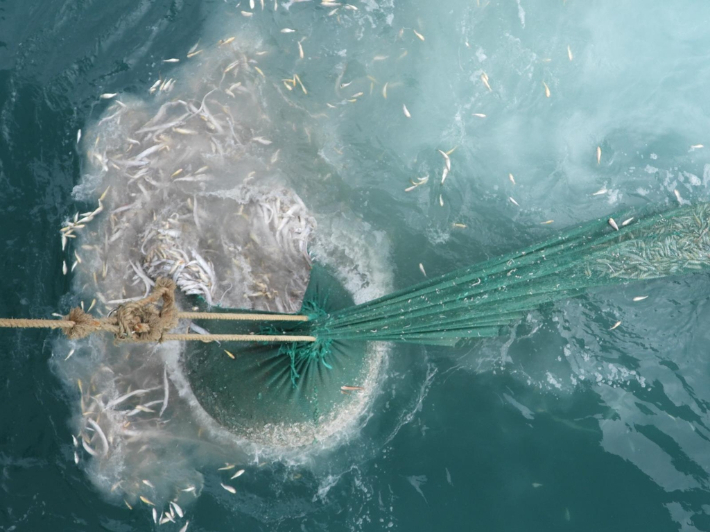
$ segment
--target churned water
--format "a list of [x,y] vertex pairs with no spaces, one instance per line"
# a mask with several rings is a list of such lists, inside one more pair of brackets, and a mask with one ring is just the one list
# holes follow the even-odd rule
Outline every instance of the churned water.
[[[173,99],[199,103],[217,85],[230,91],[215,100],[249,148],[235,156],[220,143],[199,148],[219,160],[221,185],[261,187],[265,198],[280,186],[295,192],[316,223],[311,256],[332,267],[360,301],[422,281],[421,265],[430,277],[544,239],[560,229],[631,206],[708,202],[709,163],[710,7],[700,2],[523,1],[382,2],[166,1],[111,2],[8,0],[0,3],[0,316],[47,317],[91,298],[92,254],[75,246],[85,260],[64,276],[63,261],[73,264],[74,242],[63,252],[58,228],[76,213],[94,209],[110,165],[105,153],[126,148],[108,142]],[[196,429],[201,419],[189,405],[189,390],[178,393],[177,350],[152,353],[148,366],[131,368],[131,389],[170,381],[171,403],[150,444],[114,448],[110,465],[72,444],[83,419],[76,379],[127,363],[111,345],[69,344],[46,331],[1,331],[0,530],[180,530],[189,519],[188,530],[710,530],[710,370],[707,353],[710,281],[700,274],[602,290],[534,312],[499,339],[484,339],[462,348],[392,347],[362,407],[329,443],[286,452]],[[149,476],[140,493],[165,506],[179,488],[183,518],[159,527],[131,484]],[[113,223],[105,213],[80,234],[84,245],[99,245],[98,235]],[[229,53],[244,54],[239,76],[221,84]],[[232,482],[234,495],[221,487],[238,467],[246,472]],[[443,159],[438,150],[450,153],[451,170],[443,181]],[[168,91],[149,91],[156,81],[172,80]],[[218,471],[227,460],[240,461],[234,470]],[[107,211],[125,206],[108,196]]]

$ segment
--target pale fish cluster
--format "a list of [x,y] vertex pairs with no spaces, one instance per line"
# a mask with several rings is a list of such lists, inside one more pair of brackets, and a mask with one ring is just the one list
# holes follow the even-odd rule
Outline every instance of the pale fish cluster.
[[667,217],[658,217],[658,221],[651,228],[647,227],[640,229],[641,233],[629,232],[631,238],[611,247],[609,253],[596,257],[588,266],[588,275],[593,272],[610,278],[633,279],[650,279],[696,271],[710,268],[710,206],[706,204],[699,204],[684,209],[680,214]]
[[161,222],[162,227],[150,227],[141,249],[148,248],[145,258],[146,273],[153,278],[164,276],[171,277],[185,294],[202,296],[208,305],[212,306],[214,291],[217,282],[213,264],[204,259],[196,249],[190,248],[186,251],[179,240],[183,232],[169,222],[179,222],[179,216],[176,212],[176,216]]
[[[264,74],[256,65],[257,61],[236,47],[233,37],[218,42],[200,65],[205,75],[193,84],[181,84],[182,90],[192,90],[199,96],[186,95],[164,102],[153,115],[146,104],[126,100],[114,103],[94,128],[87,133],[89,175],[84,186],[100,181],[103,186],[112,185],[108,192],[109,222],[103,226],[103,234],[86,238],[83,245],[93,252],[87,261],[104,313],[115,305],[145,296],[158,275],[171,275],[185,295],[199,295],[209,305],[219,302],[222,306],[292,312],[298,310],[309,278],[310,262],[307,245],[316,224],[297,195],[281,186],[273,187],[280,148],[254,130],[269,125],[257,94]],[[140,292],[130,287],[140,285]]]
[[[103,201],[108,191],[108,188],[100,197],[98,201],[98,206],[95,210],[83,213],[76,213],[73,218],[64,222],[63,226],[60,230],[60,234],[62,251],[66,250],[68,239],[76,239],[74,232],[82,229],[98,215],[104,210]],[[74,254],[75,259],[72,265],[71,272],[82,260],[77,251],[75,249]],[[62,267],[63,274],[66,275],[68,272],[66,260],[64,260]]]
[[[179,482],[166,488],[165,477],[171,473],[155,466],[161,452],[155,445],[157,439],[176,438],[178,434],[170,434],[164,430],[171,420],[165,414],[171,403],[171,386],[166,367],[159,377],[147,365],[139,378],[134,371],[124,375],[116,373],[117,366],[102,365],[85,383],[79,378],[76,382],[80,395],[81,417],[78,436],[72,435],[75,463],[79,464],[84,454],[93,458],[92,467],[98,470],[105,479],[115,478],[114,473],[120,470],[120,480],[114,481],[109,489],[112,495],[121,494],[126,505],[130,508],[140,500],[145,504],[152,507],[154,521],[159,524],[176,521],[185,517],[184,506],[192,501],[198,495],[202,485],[202,476],[194,470]],[[167,508],[158,514],[157,507],[158,501],[167,501]],[[138,369],[146,365],[137,359]],[[134,388],[137,378],[140,388]],[[133,358],[140,353],[132,352]],[[179,438],[184,439],[190,436],[184,435]],[[199,433],[192,436],[198,439]],[[132,364],[127,358],[125,363]]]
[[[240,294],[250,302],[240,301],[240,306],[251,308],[266,302],[276,311],[289,312],[298,311],[307,282],[299,270],[307,272],[311,262],[306,245],[316,224],[299,198],[286,190],[264,190],[257,195],[245,187],[241,187],[228,198],[205,196],[189,198],[166,218],[159,218],[147,227],[141,239],[141,250],[145,256],[143,266],[148,277],[171,276],[185,294],[202,296],[209,305],[216,303],[222,304],[229,291],[222,291],[219,300],[215,302],[215,288],[218,284],[213,261],[203,258],[198,250],[204,241],[211,250],[221,250],[214,258],[220,262],[221,278],[230,281],[231,285],[247,287]],[[236,202],[231,212],[216,230],[206,214],[214,210],[223,211],[225,202]],[[258,270],[244,261],[243,256],[267,255],[275,259]],[[291,273],[284,287],[281,279],[286,273]],[[220,256],[226,256],[231,259],[225,262]],[[223,232],[231,224],[233,230]],[[195,223],[183,223],[187,220]]]
[[[75,216],[61,231],[65,247],[78,258],[73,280],[77,292],[95,297],[90,306],[103,315],[119,304],[146,296],[158,276],[170,275],[184,293],[224,307],[293,312],[298,311],[311,274],[308,245],[317,224],[278,168],[280,149],[266,135],[270,125],[258,93],[263,77],[253,67],[254,63],[228,39],[202,58],[201,70],[174,87],[169,100],[157,90],[155,105],[125,97],[121,103],[113,98],[102,119],[84,130],[81,146],[88,149],[81,182],[74,191],[76,200],[91,201],[103,190],[97,210]],[[80,414],[75,425],[75,462],[85,462],[95,482],[129,505],[142,504],[155,508],[154,520],[161,524],[184,517],[184,507],[201,491],[203,479],[197,468],[225,455],[240,455],[234,435],[222,430],[197,404],[180,373],[180,344],[113,346],[108,338],[98,335],[73,346],[68,355],[58,358],[58,370],[81,389]],[[86,227],[97,216],[98,224]]]

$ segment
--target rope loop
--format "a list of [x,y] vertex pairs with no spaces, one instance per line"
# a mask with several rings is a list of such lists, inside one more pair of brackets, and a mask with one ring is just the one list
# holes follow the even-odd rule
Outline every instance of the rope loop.
[[[75,323],[73,327],[63,330],[69,339],[83,338],[99,330],[108,331],[114,334],[116,342],[132,343],[137,342],[161,342],[164,334],[178,325],[178,312],[175,302],[175,295],[176,285],[171,279],[159,278],[150,294],[143,299],[121,305],[111,317],[98,319],[86,313],[79,307],[72,309],[66,319]],[[156,304],[162,299],[162,308]]]

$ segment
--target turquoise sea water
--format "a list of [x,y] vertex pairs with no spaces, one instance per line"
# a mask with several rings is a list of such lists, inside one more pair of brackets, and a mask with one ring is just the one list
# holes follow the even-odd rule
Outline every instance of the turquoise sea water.
[[[336,214],[363,225],[398,289],[421,280],[420,262],[430,276],[541,240],[556,230],[633,205],[676,205],[675,189],[684,202],[709,201],[709,7],[700,2],[533,2],[529,0],[353,3],[357,10],[305,2],[250,7],[248,3],[168,1],[117,2],[5,1],[0,6],[0,316],[47,317],[76,303],[77,296],[61,270],[60,223],[80,209],[70,193],[87,171],[86,145],[76,143],[77,132],[97,123],[111,103],[98,98],[105,92],[150,101],[149,88],[159,76],[175,76],[180,84],[200,83],[199,57],[184,57],[196,41],[207,47],[233,36],[269,52],[258,58],[264,81],[259,96],[271,140],[282,149],[279,171],[317,217]],[[710,371],[707,354],[708,278],[693,276],[603,290],[535,312],[500,339],[482,340],[462,349],[395,347],[366,422],[348,441],[298,466],[275,460],[262,467],[249,467],[234,496],[222,489],[215,468],[204,469],[205,488],[186,509],[190,530],[710,530]],[[70,422],[77,398],[54,368],[55,335],[39,331],[1,331],[0,530],[148,530],[156,527],[145,505],[131,511],[100,488],[95,472],[74,464]],[[436,150],[452,151],[452,172],[441,186],[442,158]],[[299,74],[308,92],[288,91],[280,80]],[[430,182],[406,193],[412,179],[426,175]],[[340,264],[346,270],[361,257],[355,251]]]

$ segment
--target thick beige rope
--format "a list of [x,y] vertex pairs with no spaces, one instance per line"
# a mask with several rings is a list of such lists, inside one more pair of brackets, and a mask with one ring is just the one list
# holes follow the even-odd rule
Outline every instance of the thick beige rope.
[[[179,312],[175,304],[175,283],[170,279],[158,278],[153,290],[146,298],[119,306],[114,314],[106,318],[97,318],[85,312],[79,307],[72,309],[65,320],[6,319],[0,318],[0,327],[19,328],[61,328],[69,339],[83,338],[97,331],[105,331],[114,334],[116,342],[159,342],[175,340],[190,341],[295,342],[295,341],[314,342],[317,338],[310,336],[289,335],[209,334],[170,334],[166,332],[176,327],[179,319],[214,319],[248,321],[308,321],[308,316],[292,315]],[[162,306],[158,308],[157,303],[162,300]]]
[[74,326],[76,322],[65,320],[56,320],[34,319],[12,319],[0,318],[0,327],[5,328],[70,328]]
[[315,342],[316,338],[312,336],[286,335],[260,335],[238,334],[233,335],[227,334],[210,334],[206,335],[200,334],[189,334],[169,333],[163,335],[162,341],[169,341],[173,340],[182,341],[200,341],[208,343],[214,341],[230,341],[253,342]]
[[207,319],[224,320],[247,321],[293,321],[302,322],[309,321],[308,316],[302,315],[259,314],[241,313],[220,313],[198,312],[179,312],[178,315],[180,319]]

